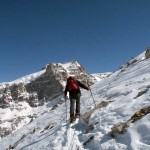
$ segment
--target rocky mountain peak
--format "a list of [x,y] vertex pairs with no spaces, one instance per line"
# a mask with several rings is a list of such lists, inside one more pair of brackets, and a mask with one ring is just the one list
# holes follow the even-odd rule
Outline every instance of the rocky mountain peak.
[[0,86],[0,106],[1,108],[5,108],[10,107],[11,103],[17,103],[21,101],[24,101],[28,103],[31,107],[35,107],[39,105],[43,105],[44,102],[52,99],[55,97],[59,96],[63,92],[67,77],[70,76],[74,76],[79,80],[86,84],[88,79],[88,84],[92,85],[93,83],[97,81],[96,77],[86,72],[86,70],[75,60],[70,61],[72,62],[61,64],[63,63],[50,63],[45,66],[42,70],[36,73],[25,76],[12,82],[5,83],[1,83]]

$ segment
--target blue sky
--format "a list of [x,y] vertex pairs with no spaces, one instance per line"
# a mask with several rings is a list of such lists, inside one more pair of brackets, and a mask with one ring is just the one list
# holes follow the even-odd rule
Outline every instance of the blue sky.
[[49,62],[67,62],[75,59],[84,66],[87,71],[91,73],[113,71],[117,70],[120,65],[127,61],[132,57],[136,56],[145,50],[150,44],[150,12],[149,8],[150,4],[150,0],[74,0],[4,0],[0,2],[0,50],[1,54],[0,63],[0,82],[11,81],[28,74],[33,73],[39,70]]

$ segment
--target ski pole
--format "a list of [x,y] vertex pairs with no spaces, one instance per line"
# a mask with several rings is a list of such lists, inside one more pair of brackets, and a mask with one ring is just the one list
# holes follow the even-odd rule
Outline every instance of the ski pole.
[[96,107],[96,105],[92,92],[90,88],[90,90],[91,96],[95,105]]
[[91,95],[92,98],[95,106],[96,106],[96,105],[92,92],[88,82],[88,76],[87,79],[87,84],[89,88]]
[[66,103],[67,99],[65,96],[65,101],[66,113],[66,124],[67,122],[67,101]]

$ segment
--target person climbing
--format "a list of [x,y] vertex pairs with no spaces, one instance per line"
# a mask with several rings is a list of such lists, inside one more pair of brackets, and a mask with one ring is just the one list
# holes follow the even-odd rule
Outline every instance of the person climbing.
[[[90,88],[73,77],[69,76],[71,77],[67,78],[67,82],[64,93],[65,99],[66,101],[67,92],[69,92],[70,104],[70,123],[74,122],[76,118],[80,116],[80,102],[81,92],[79,87],[83,88],[87,90],[90,90]],[[76,102],[76,110],[74,110],[75,104]]]

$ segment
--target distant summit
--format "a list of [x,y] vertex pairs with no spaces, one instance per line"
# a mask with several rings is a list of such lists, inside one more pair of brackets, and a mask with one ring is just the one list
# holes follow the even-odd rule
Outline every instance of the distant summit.
[[112,73],[113,72],[108,72],[104,73],[96,73],[91,75],[95,77],[97,81],[101,81],[101,80],[106,78],[110,76]]

